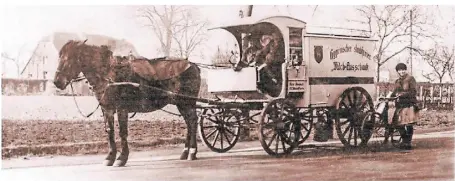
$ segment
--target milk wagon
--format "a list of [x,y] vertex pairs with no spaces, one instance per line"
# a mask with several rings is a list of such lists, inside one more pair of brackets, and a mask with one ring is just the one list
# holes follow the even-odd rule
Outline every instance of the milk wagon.
[[[263,18],[244,18],[234,23],[212,28],[229,31],[238,43],[239,59],[231,61],[234,68],[209,69],[207,75],[208,91],[217,96],[216,101],[208,101],[200,106],[199,134],[201,139],[207,147],[216,152],[227,152],[239,141],[241,127],[251,125],[257,125],[259,137],[262,146],[267,153],[274,156],[289,154],[309,137],[313,127],[322,128],[326,131],[330,128],[333,121],[339,139],[346,147],[355,147],[367,143],[372,133],[362,126],[366,115],[374,109],[372,96],[375,92],[374,76],[376,67],[373,58],[373,48],[374,40],[366,36],[358,35],[346,35],[322,32],[309,32],[305,22],[291,17],[283,16],[274,16]],[[245,52],[248,48],[248,42],[257,40],[264,47],[273,42],[273,54],[267,54],[268,63],[257,63],[266,61],[257,58],[249,62]],[[239,66],[239,61],[245,61],[241,69],[233,70]],[[327,141],[327,137],[322,136],[318,141]],[[271,71],[275,75],[268,75]],[[253,117],[259,117],[258,121]]]

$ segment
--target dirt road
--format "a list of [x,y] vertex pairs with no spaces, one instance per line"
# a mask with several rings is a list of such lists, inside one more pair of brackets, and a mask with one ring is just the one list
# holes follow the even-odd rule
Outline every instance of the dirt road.
[[101,165],[104,155],[77,156],[67,157],[38,157],[4,160],[2,164],[2,180],[62,180],[66,181],[95,180],[192,180],[280,180],[376,180],[454,180],[454,131],[431,133],[415,135],[414,149],[410,151],[403,151],[390,147],[375,152],[362,150],[345,150],[339,142],[321,144],[312,142],[307,142],[305,147],[296,151],[290,156],[286,158],[272,158],[265,153],[257,142],[240,143],[228,153],[220,154],[210,152],[201,145],[201,150],[198,155],[200,159],[192,162],[177,160],[182,147],[169,147],[146,152],[132,152],[127,167],[106,167]]

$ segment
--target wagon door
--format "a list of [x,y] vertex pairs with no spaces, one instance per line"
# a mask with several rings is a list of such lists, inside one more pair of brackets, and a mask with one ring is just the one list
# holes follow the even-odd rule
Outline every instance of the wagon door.
[[305,68],[303,64],[303,57],[302,32],[303,28],[295,28],[289,27],[289,59],[293,65],[287,68],[287,93],[289,97],[302,98],[303,94],[306,89],[306,85]]
[[303,38],[302,34],[304,29],[302,28],[289,27],[289,59],[291,62],[292,66],[287,67],[287,97],[296,99],[296,100],[300,101],[295,104],[298,106],[304,106],[303,100],[305,93],[307,91],[307,80],[305,72],[305,64],[303,58]]

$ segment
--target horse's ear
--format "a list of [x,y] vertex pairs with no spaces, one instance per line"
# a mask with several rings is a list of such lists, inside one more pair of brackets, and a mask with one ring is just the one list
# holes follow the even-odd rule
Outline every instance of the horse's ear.
[[85,44],[88,39],[83,40],[85,41],[79,42],[76,41],[76,45],[80,46],[81,45]]

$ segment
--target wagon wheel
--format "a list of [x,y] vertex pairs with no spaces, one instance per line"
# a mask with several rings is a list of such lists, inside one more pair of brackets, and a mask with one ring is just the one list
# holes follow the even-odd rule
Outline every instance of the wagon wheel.
[[337,134],[341,142],[347,147],[356,147],[362,145],[366,145],[371,136],[372,132],[362,127],[362,123],[365,118],[369,112],[373,111],[373,102],[371,97],[366,90],[360,87],[353,87],[345,90],[339,98],[336,105],[335,116],[335,122],[336,126]]
[[290,101],[283,99],[275,99],[268,103],[266,107],[262,110],[261,118],[259,124],[259,139],[264,150],[270,155],[276,156],[280,156],[285,155],[291,153],[298,144],[300,137],[300,119],[298,111],[295,107]]
[[298,143],[298,145],[304,143],[309,136],[311,132],[311,130],[313,126],[313,121],[311,116],[311,112],[309,111],[302,111],[304,112],[300,112],[300,118],[301,120],[300,125],[301,129],[300,136]]
[[229,151],[236,143],[241,135],[239,133],[240,129],[240,122],[239,118],[241,112],[236,110],[224,109],[217,109],[219,110],[211,109],[204,109],[199,119],[199,125],[198,127],[199,135],[204,144],[210,149],[215,152],[222,153]]

